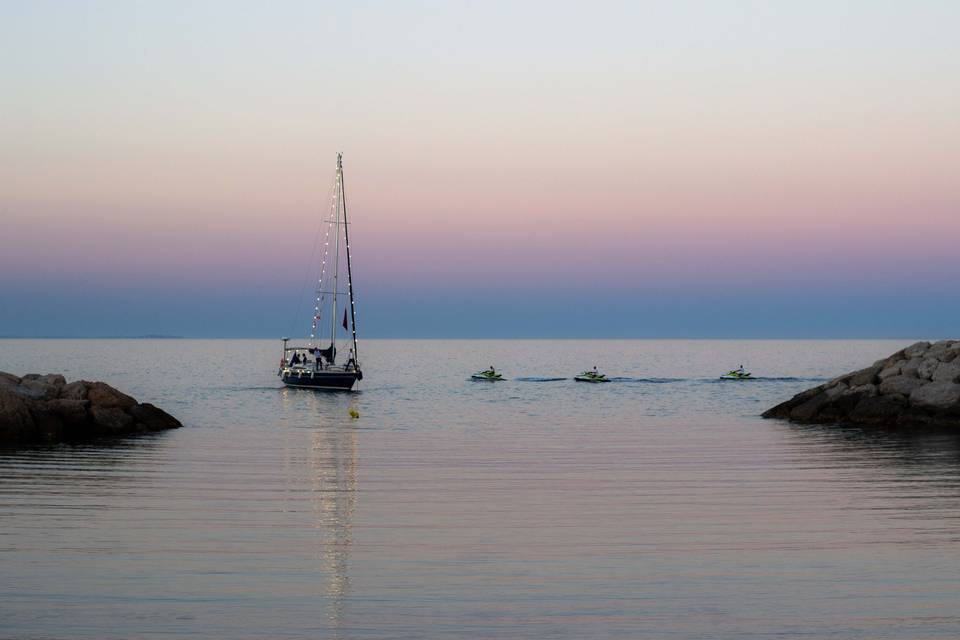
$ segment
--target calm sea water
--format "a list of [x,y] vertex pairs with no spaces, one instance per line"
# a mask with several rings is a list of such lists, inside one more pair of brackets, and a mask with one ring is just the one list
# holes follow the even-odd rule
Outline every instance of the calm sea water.
[[[372,341],[360,343],[367,378],[357,394],[330,394],[281,388],[275,374],[280,341],[5,341],[0,341],[0,369],[16,372],[64,372],[70,378],[102,379],[169,410],[188,425],[181,430],[105,444],[0,452],[0,637],[21,638],[751,638],[957,638],[960,629],[960,436],[797,426],[757,418],[760,411],[824,379],[865,365],[902,347],[905,341]],[[568,377],[595,364],[618,380],[604,385],[577,384]],[[715,376],[742,363],[763,380],[719,383]],[[501,383],[470,382],[469,374],[493,363],[511,379]]]

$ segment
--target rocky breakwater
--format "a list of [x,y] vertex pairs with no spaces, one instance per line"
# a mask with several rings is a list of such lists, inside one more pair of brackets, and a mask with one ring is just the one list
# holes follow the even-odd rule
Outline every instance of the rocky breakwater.
[[29,374],[22,377],[0,371],[0,444],[75,442],[106,436],[114,436],[182,427],[180,422],[162,410],[149,403],[139,403],[133,398],[102,382],[77,381],[69,383],[59,374]]
[[944,340],[934,343],[918,342],[864,369],[846,374],[817,387],[807,390],[765,412],[764,418],[781,418],[804,423],[847,423],[886,426],[933,426],[960,427],[960,340]]

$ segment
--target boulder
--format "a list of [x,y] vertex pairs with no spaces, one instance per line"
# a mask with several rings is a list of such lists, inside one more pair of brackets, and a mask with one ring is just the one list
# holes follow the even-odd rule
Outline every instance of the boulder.
[[862,397],[874,396],[878,394],[878,389],[876,385],[870,384],[861,385],[849,388],[845,393],[845,395],[856,395]]
[[137,404],[135,399],[102,382],[88,382],[84,381],[87,386],[87,397],[92,407],[111,408],[117,408],[126,409]]
[[63,439],[64,424],[59,415],[50,408],[46,402],[38,402],[30,405],[29,409],[34,422],[34,428],[29,440],[36,442],[57,442]]
[[905,361],[898,361],[898,362],[892,365],[885,368],[878,373],[878,377],[881,381],[887,378],[900,375],[901,371],[901,362],[905,363]]
[[917,371],[917,376],[929,380],[931,379],[933,374],[942,362],[936,358],[926,358],[921,361]]
[[903,396],[898,394],[889,396],[878,396],[863,398],[849,415],[850,420],[857,423],[874,424],[886,424],[895,422],[907,404]]
[[183,425],[172,416],[164,411],[149,403],[144,403],[135,406],[130,409],[131,416],[138,422],[144,425],[147,430],[156,431],[174,428],[178,428]]
[[826,385],[821,385],[802,392],[796,395],[792,398],[770,409],[763,413],[763,417],[770,418],[788,418],[792,409],[802,404],[815,396],[825,389]]
[[90,413],[94,424],[98,431],[106,433],[120,433],[130,430],[134,423],[134,418],[119,407],[91,406]]
[[23,397],[44,400],[56,398],[59,392],[57,387],[37,379],[30,379],[24,378],[18,386],[11,389]]
[[83,381],[76,381],[71,383],[67,384],[60,388],[59,397],[63,399],[80,400],[87,400],[87,384]]
[[874,364],[873,366],[865,368],[853,373],[849,378],[848,383],[852,389],[864,385],[873,384],[876,380],[877,376],[882,369],[882,365],[878,364]]
[[789,415],[790,419],[805,422],[813,422],[821,409],[831,400],[831,396],[825,391],[821,392],[790,410]]
[[925,381],[915,377],[903,375],[893,376],[882,381],[878,390],[881,395],[896,394],[900,394],[907,396],[915,389],[923,385]]
[[[862,399],[876,395],[868,390],[856,391],[852,389],[848,389],[838,394],[831,396],[830,401],[824,405],[820,407],[817,416],[817,421],[824,422],[837,422],[845,420],[849,414],[853,411]],[[868,386],[875,390],[873,384]],[[864,389],[863,386],[858,389]]]
[[952,383],[960,381],[960,362],[941,363],[941,362],[934,372],[932,378],[933,382],[947,382]]
[[940,412],[955,409],[960,403],[960,384],[945,382],[933,382],[915,389],[910,395],[910,403],[916,407]]
[[942,340],[935,343],[919,342],[876,362],[872,366],[838,377],[827,383],[803,392],[763,413],[766,418],[783,418],[798,422],[813,423],[848,423],[872,425],[910,427],[927,426],[960,428],[960,341]]
[[47,410],[57,415],[64,422],[66,426],[73,428],[86,424],[89,418],[87,410],[89,406],[89,402],[85,400],[61,399],[46,401],[43,406]]
[[925,354],[927,350],[932,346],[928,341],[920,341],[911,345],[897,354],[901,353],[908,358],[916,357]]
[[915,356],[905,354],[907,349],[903,349],[889,356],[885,359],[878,361],[878,363],[882,364],[882,368],[886,368],[892,366],[899,361],[908,359]]
[[15,442],[24,440],[33,430],[35,425],[26,400],[6,387],[0,386],[0,442]]
[[147,431],[158,431],[183,426],[175,418],[151,404],[140,404],[133,398],[102,382],[77,381],[68,384],[63,376],[58,374],[28,374],[21,377],[0,371],[0,444],[48,443],[66,441],[79,441],[99,436],[114,436]]
[[928,359],[932,357],[939,359],[945,354],[953,343],[951,340],[941,340],[931,345],[931,346],[927,351],[925,355]]
[[918,357],[916,358],[912,358],[904,363],[901,367],[901,375],[913,377],[918,377],[918,370],[923,360]]

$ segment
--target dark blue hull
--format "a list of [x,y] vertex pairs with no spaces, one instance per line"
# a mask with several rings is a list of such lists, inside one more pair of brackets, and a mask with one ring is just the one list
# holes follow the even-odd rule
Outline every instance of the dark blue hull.
[[283,383],[289,387],[323,390],[351,390],[360,376],[357,372],[335,372],[334,371],[296,371],[284,372],[281,376]]

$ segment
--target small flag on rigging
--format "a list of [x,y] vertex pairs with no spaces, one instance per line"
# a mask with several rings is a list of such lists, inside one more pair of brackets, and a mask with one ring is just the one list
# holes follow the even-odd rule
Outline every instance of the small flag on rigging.
[[345,309],[344,309],[344,312],[342,325],[345,331],[348,329],[347,310]]

